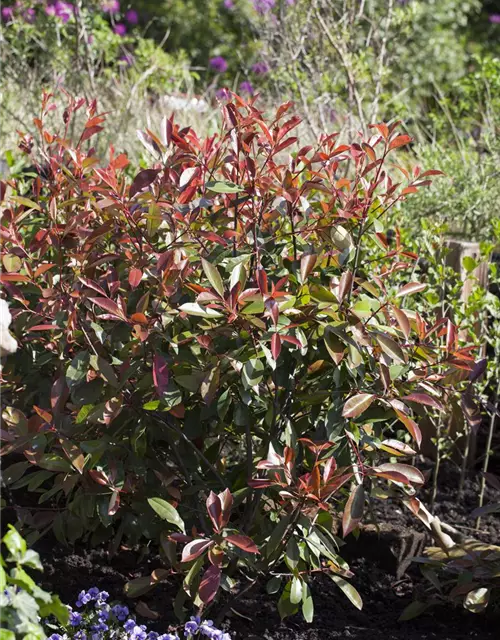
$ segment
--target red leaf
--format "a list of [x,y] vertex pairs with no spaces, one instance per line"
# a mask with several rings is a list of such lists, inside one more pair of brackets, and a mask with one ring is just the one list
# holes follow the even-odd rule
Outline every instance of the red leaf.
[[420,471],[414,467],[410,465],[399,463],[386,463],[378,466],[378,471],[383,472],[395,472],[407,478],[410,482],[415,484],[422,485],[425,483],[424,477]]
[[51,390],[51,406],[54,414],[59,414],[62,410],[66,402],[69,392],[69,390],[66,384],[65,376],[61,375],[53,384]]
[[212,565],[205,572],[201,581],[198,594],[201,600],[206,604],[211,602],[219,589],[221,577],[221,568]]
[[416,442],[418,447],[420,448],[422,439],[422,435],[419,427],[416,422],[400,410],[395,408],[395,411],[399,419],[405,426]]
[[259,289],[262,294],[267,294],[268,292],[268,285],[267,276],[265,272],[262,268],[260,268],[256,270],[256,278],[258,286]]
[[304,254],[301,259],[300,271],[302,284],[304,283],[309,275],[313,269],[317,261],[317,255],[313,254]]
[[357,527],[363,515],[365,499],[365,493],[362,485],[357,485],[355,489],[351,493],[345,507],[342,522],[344,538],[346,536]]
[[84,142],[92,136],[98,133],[103,130],[103,127],[97,126],[92,126],[94,127],[89,127],[85,128],[80,139],[80,142]]
[[296,338],[292,336],[282,335],[281,336],[281,340],[289,343],[294,345],[299,348],[302,348],[302,343]]
[[443,410],[443,406],[440,402],[429,395],[425,393],[412,393],[408,395],[401,398],[403,400],[407,400],[419,404],[429,406],[435,408],[439,410]]
[[169,373],[166,360],[161,354],[155,353],[153,360],[153,381],[158,397],[161,398],[167,387],[169,380]]
[[115,490],[112,494],[108,505],[108,515],[111,516],[115,514],[118,510],[120,506],[120,496],[119,491]]
[[228,524],[233,504],[233,497],[229,489],[225,489],[224,492],[220,493],[219,498],[221,502],[222,513],[221,528],[225,527]]
[[400,297],[413,294],[424,290],[427,288],[427,284],[416,282],[410,282],[401,288],[396,295],[396,297]]
[[354,396],[348,399],[344,406],[342,413],[343,417],[354,418],[362,414],[372,403],[375,398],[374,394],[361,393]]
[[129,197],[132,198],[138,193],[142,191],[152,184],[155,179],[161,170],[159,169],[147,169],[139,172],[136,176],[133,181],[129,191]]
[[454,351],[456,344],[457,333],[455,325],[448,319],[446,335],[446,350],[448,353]]
[[94,470],[90,470],[89,472],[88,470],[88,475],[97,483],[103,486],[110,486],[110,482],[106,476],[101,472]]
[[338,290],[337,297],[341,304],[345,297],[350,291],[352,286],[353,278],[353,274],[349,271],[345,271],[342,275],[338,286]]
[[251,538],[244,535],[238,534],[231,534],[227,536],[226,535],[225,540],[229,541],[230,543],[247,552],[250,553],[256,554],[260,553],[257,547]]
[[48,264],[43,264],[38,267],[35,271],[34,274],[34,278],[35,278],[41,275],[50,269],[54,266],[55,266],[55,263],[46,263]]
[[17,273],[1,273],[0,276],[0,283],[7,282],[29,282],[29,277],[25,275]]
[[399,307],[392,306],[393,313],[402,331],[406,338],[408,338],[411,330],[410,322],[404,311],[398,308]]
[[105,310],[110,312],[114,316],[119,319],[126,320],[120,309],[117,304],[108,298],[103,298],[97,297],[99,298],[89,298],[92,302],[100,307]]
[[412,142],[412,138],[408,135],[404,134],[406,135],[402,135],[398,136],[391,141],[389,147],[391,150],[408,144],[408,143]]
[[323,474],[323,482],[326,483],[328,482],[335,472],[337,468],[337,464],[335,459],[332,455],[327,461],[324,467]]
[[211,540],[201,539],[197,539],[188,543],[183,549],[181,559],[182,562],[189,562],[197,558],[204,553],[204,552],[215,544],[215,542]]
[[129,274],[128,280],[130,285],[134,290],[139,285],[142,279],[143,274],[141,270],[137,268],[132,268],[129,273]]
[[271,342],[271,349],[272,355],[275,361],[278,360],[281,351],[282,345],[280,336],[277,332],[272,335]]
[[207,497],[206,506],[209,516],[212,521],[215,530],[219,532],[221,527],[222,521],[222,506],[221,501],[218,495],[211,491],[208,498]]

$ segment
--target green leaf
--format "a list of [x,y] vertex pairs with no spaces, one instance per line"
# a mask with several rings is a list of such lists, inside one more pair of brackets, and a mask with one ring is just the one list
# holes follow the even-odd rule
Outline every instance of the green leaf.
[[257,386],[261,382],[263,378],[264,366],[261,360],[257,359],[251,359],[243,365],[242,374],[242,380],[245,388],[251,388]]
[[291,592],[291,582],[288,582],[284,589],[278,602],[278,611],[280,615],[281,619],[295,614],[298,610],[298,605],[292,603],[290,598]]
[[289,568],[293,571],[298,565],[300,558],[300,553],[298,545],[295,536],[292,536],[289,541],[287,545],[285,556],[285,561]]
[[360,595],[353,585],[352,585],[338,575],[330,575],[330,577],[344,593],[352,603],[355,607],[361,610],[363,606],[362,600]]
[[14,632],[6,629],[0,629],[0,640],[16,640],[16,637]]
[[8,485],[12,484],[18,480],[23,476],[25,471],[31,466],[30,462],[23,461],[11,465],[6,469],[2,470],[2,478],[4,482]]
[[124,590],[126,595],[130,598],[136,598],[141,596],[149,592],[155,585],[150,576],[142,576],[129,581],[125,585]]
[[224,287],[222,279],[219,272],[216,267],[203,258],[201,258],[202,266],[206,276],[212,286],[222,299],[224,296]]
[[31,549],[28,549],[21,559],[21,564],[40,571],[43,571],[43,567],[38,553]]
[[229,389],[228,389],[222,393],[217,402],[217,412],[221,420],[225,420],[224,419],[231,405],[232,399]]
[[206,318],[220,318],[224,315],[218,311],[212,308],[204,307],[197,303],[184,303],[186,304],[180,305],[179,310],[189,315],[191,315]]
[[72,470],[72,467],[69,461],[61,456],[56,454],[50,453],[48,454],[44,454],[38,461],[38,466],[42,468],[50,471],[61,472],[68,472]]
[[300,578],[293,576],[290,592],[290,602],[293,604],[297,604],[301,602],[302,598],[302,582]]
[[91,355],[90,358],[90,364],[94,370],[101,374],[104,379],[112,386],[116,388],[119,386],[118,380],[114,370],[112,366],[103,358],[101,356]]
[[304,618],[306,622],[311,623],[314,617],[314,605],[312,596],[308,585],[304,581],[303,585],[302,606],[302,613]]
[[53,595],[50,602],[41,606],[40,609],[40,615],[42,618],[47,617],[51,615],[55,616],[61,625],[66,626],[69,621],[69,614],[68,607],[62,603],[58,595]]
[[462,263],[466,271],[469,273],[473,271],[477,268],[478,264],[476,260],[470,256],[466,256],[462,259]]
[[415,618],[422,614],[426,610],[428,609],[430,605],[419,601],[414,601],[404,609],[398,620],[401,622],[410,620]]
[[33,201],[25,197],[21,196],[10,196],[10,200],[18,204],[29,207],[29,208],[34,209],[38,211],[42,211],[40,205]]
[[82,351],[75,356],[66,370],[66,382],[70,391],[83,381],[86,377],[89,364],[89,353]]
[[12,557],[17,560],[22,558],[27,551],[27,547],[26,542],[13,526],[9,524],[9,530],[2,539]]
[[282,578],[278,576],[274,576],[267,582],[266,587],[266,592],[270,595],[272,595],[278,592],[281,586],[282,582]]
[[276,550],[278,549],[279,545],[282,541],[284,536],[292,517],[291,513],[283,516],[279,522],[274,525],[272,532],[266,545],[264,553],[266,558],[271,559]]
[[185,528],[184,523],[177,511],[170,503],[160,498],[149,498],[148,503],[153,510],[163,519],[179,528],[181,531],[185,532]]
[[216,193],[237,193],[243,191],[244,187],[231,182],[214,181],[210,181],[206,183],[206,188]]
[[406,360],[405,355],[402,349],[396,341],[387,335],[382,333],[376,334],[376,339],[379,345],[383,352],[387,355],[393,360],[400,363],[405,363]]
[[3,566],[0,565],[0,592],[4,592],[3,591],[5,588],[7,583],[6,578],[6,573],[3,567]]

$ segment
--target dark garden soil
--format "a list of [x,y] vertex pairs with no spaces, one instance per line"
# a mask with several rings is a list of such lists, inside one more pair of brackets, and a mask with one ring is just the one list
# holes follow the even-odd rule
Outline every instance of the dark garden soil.
[[[409,563],[410,554],[419,553],[424,543],[430,543],[421,524],[395,504],[379,501],[373,510],[380,525],[380,536],[373,526],[368,526],[357,541],[351,536],[341,553],[349,562],[355,577],[351,580],[363,597],[364,609],[359,612],[327,577],[318,577],[312,586],[315,610],[314,622],[308,626],[298,615],[281,622],[276,609],[277,596],[268,596],[263,585],[256,591],[241,598],[233,607],[239,615],[231,612],[224,625],[234,639],[297,640],[339,639],[388,640],[431,640],[500,639],[500,612],[489,611],[487,615],[474,615],[460,608],[438,607],[414,620],[402,623],[397,620],[402,611],[424,586],[418,567]],[[58,593],[68,603],[74,602],[79,591],[95,585],[108,591],[113,599],[124,600],[123,587],[126,580],[150,573],[161,564],[154,553],[145,558],[130,550],[122,550],[109,561],[105,549],[66,549],[45,538],[37,544],[45,566],[43,585]],[[472,534],[473,521],[469,514],[477,504],[478,481],[467,481],[465,495],[459,503],[457,494],[458,474],[450,468],[444,467],[435,511],[442,519],[461,529],[467,537]],[[175,624],[171,604],[177,590],[176,585],[163,584],[140,599],[161,616],[158,621],[145,620],[149,627],[165,633],[169,624]],[[476,537],[493,544],[500,544],[499,515],[491,515],[483,519],[480,532]],[[487,500],[500,500],[500,496],[489,488]]]

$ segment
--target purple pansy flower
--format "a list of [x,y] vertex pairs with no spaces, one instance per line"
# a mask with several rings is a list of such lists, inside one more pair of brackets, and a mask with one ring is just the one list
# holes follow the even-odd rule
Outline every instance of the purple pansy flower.
[[114,33],[120,36],[124,36],[126,34],[127,30],[126,26],[122,23],[119,23],[115,24],[113,29]]
[[193,635],[198,632],[200,625],[200,618],[198,617],[191,616],[190,621],[186,622],[185,625],[184,630],[184,634],[186,637],[190,635]]
[[215,70],[218,73],[223,73],[227,70],[228,66],[228,64],[224,57],[220,56],[216,56],[216,57],[211,58],[209,62],[211,68]]
[[500,14],[490,14],[489,17],[489,21],[492,23],[496,24],[500,24]]
[[234,8],[234,4],[233,0],[224,0],[223,5],[226,9],[232,9]]

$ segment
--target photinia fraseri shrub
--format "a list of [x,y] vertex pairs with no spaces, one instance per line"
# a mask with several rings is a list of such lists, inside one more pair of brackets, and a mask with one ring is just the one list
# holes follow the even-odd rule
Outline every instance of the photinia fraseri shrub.
[[[411,140],[394,125],[373,124],[370,138],[340,145],[336,135],[322,135],[315,146],[301,147],[293,131],[300,122],[286,102],[267,120],[254,104],[236,96],[222,108],[222,134],[205,139],[165,117],[160,132],[140,131],[139,138],[152,157],[152,165],[127,179],[128,159],[110,148],[108,159],[98,159],[91,145],[105,123],[94,102],[69,100],[60,133],[46,131],[43,122],[52,98],[45,94],[38,126],[40,145],[22,134],[20,146],[41,168],[31,184],[2,183],[2,285],[11,305],[12,327],[21,348],[3,369],[3,456],[19,451],[25,458],[7,467],[5,477],[13,490],[26,487],[53,510],[23,509],[24,524],[35,536],[51,529],[62,542],[89,538],[93,544],[107,540],[113,552],[123,540],[159,539],[166,566],[128,584],[128,595],[137,596],[177,574],[185,576],[175,606],[180,616],[187,595],[199,606],[211,606],[222,591],[239,595],[267,576],[269,593],[280,593],[278,607],[283,617],[301,610],[308,621],[314,616],[310,577],[323,572],[360,608],[362,599],[346,579],[353,574],[339,555],[338,519],[344,536],[357,530],[368,502],[381,495],[405,498],[418,511],[416,492],[424,476],[407,462],[422,442],[414,407],[431,407],[439,412],[457,369],[471,368],[470,351],[458,349],[455,326],[407,309],[403,302],[427,286],[410,276],[417,256],[403,247],[398,234],[390,247],[382,225],[385,211],[430,182],[434,171],[403,173],[403,182],[396,182],[390,158]],[[85,109],[88,120],[73,142],[69,138],[75,113]]]

